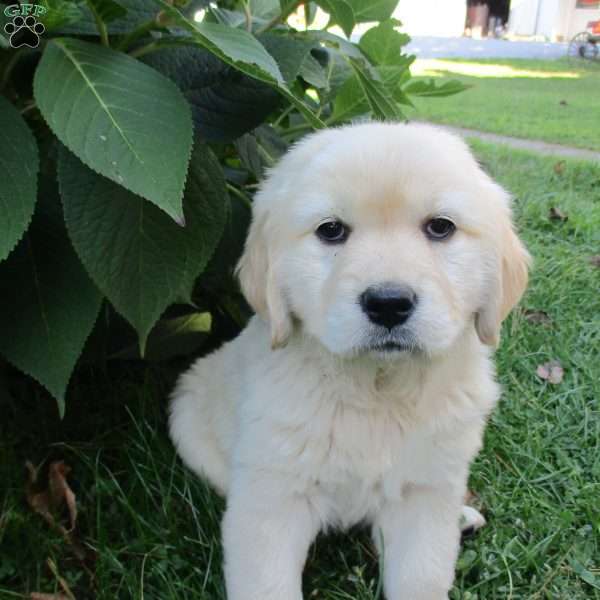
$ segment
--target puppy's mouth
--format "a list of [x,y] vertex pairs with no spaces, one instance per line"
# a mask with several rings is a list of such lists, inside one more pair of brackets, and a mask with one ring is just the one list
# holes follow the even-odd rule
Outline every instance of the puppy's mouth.
[[407,352],[413,350],[413,346],[402,342],[388,341],[386,342],[374,344],[367,348],[371,351],[388,353],[397,352]]
[[419,349],[418,345],[411,335],[403,335],[401,336],[388,336],[381,338],[376,338],[369,341],[363,348],[364,352],[393,357],[401,354],[416,353]]

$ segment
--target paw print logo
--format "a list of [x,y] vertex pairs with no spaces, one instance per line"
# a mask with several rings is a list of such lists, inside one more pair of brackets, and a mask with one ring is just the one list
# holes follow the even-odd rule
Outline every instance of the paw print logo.
[[30,15],[25,18],[19,15],[13,18],[11,22],[5,24],[4,31],[10,35],[9,42],[11,47],[16,48],[27,46],[31,48],[35,48],[39,45],[40,37],[45,31],[44,25],[36,20],[34,16]]

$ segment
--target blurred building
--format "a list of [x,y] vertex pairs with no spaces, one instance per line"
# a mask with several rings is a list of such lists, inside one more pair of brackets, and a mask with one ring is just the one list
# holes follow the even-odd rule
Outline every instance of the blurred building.
[[551,40],[565,40],[586,29],[589,22],[600,19],[600,0],[401,0],[393,16],[403,21],[405,31],[414,36],[432,36],[455,37],[465,34],[480,37],[490,35],[502,36],[506,34],[518,37],[539,37]]
[[578,33],[586,30],[589,22],[600,19],[600,0],[512,0],[508,25],[508,32],[519,36],[542,36],[551,40],[568,40]]

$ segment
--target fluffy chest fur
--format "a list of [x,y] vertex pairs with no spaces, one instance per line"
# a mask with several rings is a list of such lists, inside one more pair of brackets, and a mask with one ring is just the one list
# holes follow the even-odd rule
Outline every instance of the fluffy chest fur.
[[[254,364],[241,380],[246,393],[239,400],[239,422],[230,444],[235,467],[273,476],[282,490],[308,496],[322,522],[346,526],[357,522],[376,512],[387,494],[396,495],[407,485],[443,483],[466,476],[465,466],[477,450],[485,417],[496,399],[497,391],[485,356],[471,364],[460,361],[446,360],[424,366],[423,359],[410,359],[401,367],[388,370],[380,365],[360,363],[349,365],[335,361],[301,339],[286,349],[261,355],[254,350]],[[277,492],[269,486],[268,494]],[[474,380],[472,370],[479,374]]]

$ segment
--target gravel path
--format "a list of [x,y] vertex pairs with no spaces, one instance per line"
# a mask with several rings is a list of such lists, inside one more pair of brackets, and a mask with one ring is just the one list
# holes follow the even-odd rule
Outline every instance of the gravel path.
[[419,58],[515,58],[538,59],[557,59],[567,55],[567,43],[560,43],[525,41],[511,41],[499,39],[484,39],[478,40],[465,37],[454,38],[415,36],[406,48],[408,52],[414,54]]
[[465,128],[443,125],[443,127],[464,137],[475,137],[485,141],[506,145],[518,149],[533,151],[541,154],[552,155],[575,158],[600,162],[600,152],[536,140],[524,139]]

